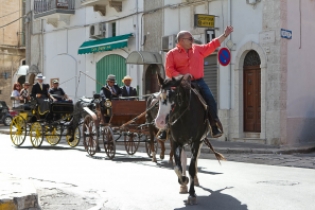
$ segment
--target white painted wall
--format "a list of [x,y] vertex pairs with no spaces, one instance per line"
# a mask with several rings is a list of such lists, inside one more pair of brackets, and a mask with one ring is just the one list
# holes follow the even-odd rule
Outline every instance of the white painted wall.
[[288,1],[288,10],[290,14],[287,18],[287,29],[293,31],[293,36],[291,40],[285,40],[288,44],[288,50],[287,89],[287,118],[315,118],[315,112],[315,63],[314,54],[315,44],[314,40],[315,34],[315,27],[314,23],[315,15],[314,11],[315,9],[315,1],[305,1],[301,0],[301,20],[300,22],[299,1]]
[[[96,82],[85,75],[86,73],[92,78],[96,78],[96,63],[105,56],[111,54],[117,54],[126,58],[130,52],[137,50],[138,38],[138,29],[137,25],[141,23],[141,14],[134,13],[143,11],[143,0],[132,0],[130,1],[123,1],[123,12],[117,12],[114,8],[107,6],[106,11],[106,16],[101,16],[100,13],[94,11],[92,6],[84,7],[77,7],[75,14],[70,16],[70,26],[59,20],[57,28],[49,24],[45,24],[44,42],[45,50],[44,57],[45,67],[43,71],[46,77],[46,82],[50,82],[50,78],[60,77],[61,86],[71,98],[86,96],[91,97],[95,90]],[[119,49],[112,51],[89,54],[79,55],[78,50],[81,44],[86,41],[91,40],[89,37],[89,25],[101,22],[106,22],[109,21],[116,21],[116,36],[130,33],[134,33],[134,37],[130,38],[128,43],[128,47],[124,49]],[[142,66],[133,66],[127,65],[127,73],[134,78],[133,86],[141,85]]]

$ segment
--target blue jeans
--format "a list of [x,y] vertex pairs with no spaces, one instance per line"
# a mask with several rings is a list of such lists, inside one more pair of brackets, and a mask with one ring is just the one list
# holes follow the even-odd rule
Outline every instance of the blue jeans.
[[214,98],[211,92],[209,87],[208,86],[205,82],[203,78],[200,79],[192,81],[195,82],[198,84],[200,91],[201,94],[206,102],[207,103],[210,116],[212,119],[210,120],[210,124],[213,125],[214,121],[218,119],[217,112],[217,106]]

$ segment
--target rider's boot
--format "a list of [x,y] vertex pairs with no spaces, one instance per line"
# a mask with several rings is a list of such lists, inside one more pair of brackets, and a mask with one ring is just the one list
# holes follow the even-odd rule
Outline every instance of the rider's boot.
[[208,114],[209,124],[210,122],[211,132],[212,138],[218,138],[222,136],[223,134],[223,128],[222,124],[218,118],[214,119],[210,114]]

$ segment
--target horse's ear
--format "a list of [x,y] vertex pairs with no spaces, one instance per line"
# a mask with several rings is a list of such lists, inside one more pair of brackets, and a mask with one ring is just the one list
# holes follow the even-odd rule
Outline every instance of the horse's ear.
[[164,82],[164,80],[159,73],[157,73],[157,77],[159,86],[162,86]]

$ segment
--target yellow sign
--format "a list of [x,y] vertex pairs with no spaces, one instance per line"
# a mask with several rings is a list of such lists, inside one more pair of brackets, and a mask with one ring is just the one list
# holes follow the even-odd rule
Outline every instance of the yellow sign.
[[214,28],[215,26],[215,16],[211,15],[205,15],[199,14],[195,14],[194,18],[195,22],[195,27],[199,27]]

